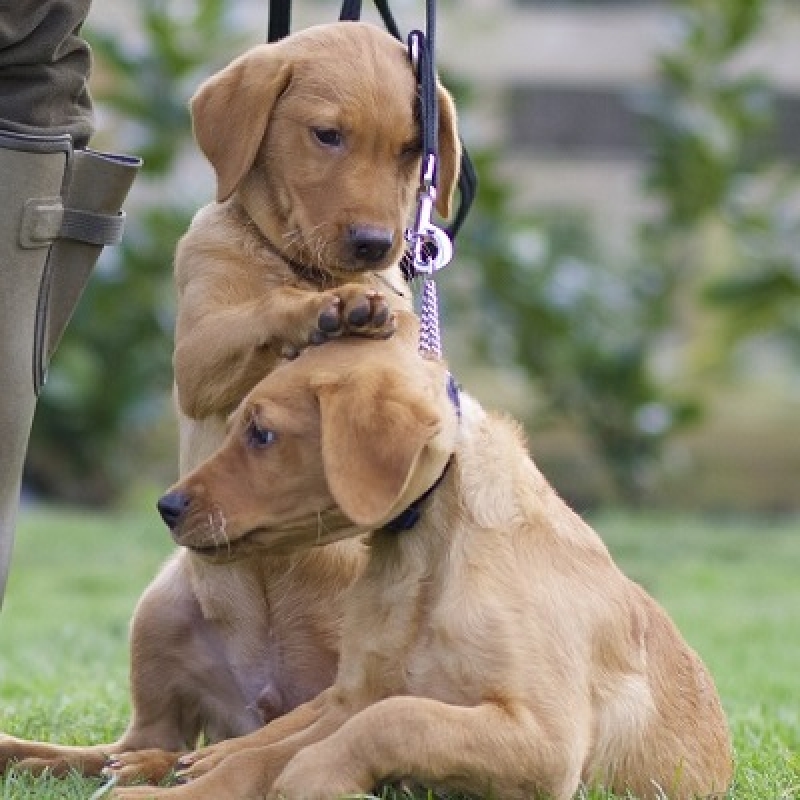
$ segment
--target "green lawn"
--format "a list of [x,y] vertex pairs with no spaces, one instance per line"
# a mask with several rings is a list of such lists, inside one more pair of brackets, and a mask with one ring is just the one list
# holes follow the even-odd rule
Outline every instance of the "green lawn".
[[[780,522],[742,519],[704,519],[607,512],[592,520],[625,570],[662,602],[714,673],[734,732],[737,755],[736,783],[729,800],[787,800],[800,797],[800,520]],[[23,514],[8,593],[0,621],[0,730],[22,736],[77,743],[113,740],[128,720],[126,627],[136,598],[170,548],[167,535],[153,514],[136,513],[105,515],[37,511]],[[0,783],[0,798],[87,798],[97,784],[75,778],[65,780],[31,779],[12,774]]]

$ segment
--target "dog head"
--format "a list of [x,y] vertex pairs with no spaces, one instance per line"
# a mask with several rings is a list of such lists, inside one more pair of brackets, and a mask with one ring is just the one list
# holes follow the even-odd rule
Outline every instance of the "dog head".
[[177,542],[210,559],[240,558],[253,550],[283,552],[311,547],[381,527],[412,503],[437,481],[453,452],[459,422],[448,393],[447,371],[443,363],[425,358],[416,351],[416,318],[403,312],[397,334],[389,340],[341,339],[313,348],[273,371],[251,392],[231,418],[227,439],[219,451],[162,497],[158,507]]
[[[332,273],[385,269],[398,260],[404,248],[403,235],[412,207],[419,178],[421,147],[415,80],[405,46],[386,33],[367,23],[345,22],[309,28],[281,41],[255,47],[203,84],[190,102],[196,141],[217,174],[217,201],[222,202],[234,195],[271,244],[292,259]],[[454,105],[450,96],[440,85],[439,184],[437,211],[444,217],[449,216],[460,164],[460,150]]]

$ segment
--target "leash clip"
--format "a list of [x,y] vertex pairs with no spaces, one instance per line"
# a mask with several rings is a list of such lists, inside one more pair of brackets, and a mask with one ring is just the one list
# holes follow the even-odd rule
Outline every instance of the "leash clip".
[[415,272],[432,274],[448,265],[453,258],[453,245],[446,232],[431,222],[431,218],[436,197],[436,189],[434,182],[436,161],[433,155],[429,153],[425,163],[418,198],[416,213],[413,226],[405,231],[405,239],[411,246]]

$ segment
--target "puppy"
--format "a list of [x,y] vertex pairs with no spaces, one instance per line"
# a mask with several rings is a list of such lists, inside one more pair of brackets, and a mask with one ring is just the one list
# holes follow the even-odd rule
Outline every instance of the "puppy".
[[[341,23],[311,28],[278,43],[256,47],[204,84],[191,101],[195,138],[217,175],[217,202],[201,210],[177,249],[175,266],[178,304],[174,365],[179,408],[182,413],[182,470],[193,467],[221,444],[226,417],[287,350],[297,350],[320,338],[345,332],[380,337],[391,334],[392,322],[386,307],[410,309],[409,293],[397,265],[404,248],[404,235],[419,179],[421,136],[416,112],[415,83],[406,48],[383,31],[363,23]],[[459,166],[460,152],[453,102],[440,87],[440,189],[437,210],[448,217]]]
[[[407,777],[425,785],[487,797],[570,799],[583,784],[652,800],[722,796],[731,782],[732,760],[728,730],[712,678],[659,605],[617,568],[599,537],[561,501],[531,461],[516,423],[484,412],[471,398],[454,390],[443,363],[416,354],[414,319],[403,315],[401,332],[387,342],[345,339],[307,352],[261,381],[236,413],[224,447],[162,498],[162,511],[176,541],[200,553],[221,547],[206,521],[212,507],[225,523],[226,546],[236,553],[305,551],[371,530],[368,564],[347,598],[340,664],[335,684],[315,699],[255,733],[198,752],[181,760],[186,785],[171,789],[135,788],[117,791],[116,798],[249,800],[262,797],[313,800],[366,793],[382,782]],[[316,516],[322,521],[315,532],[306,522]]]
[[[397,265],[418,182],[421,148],[415,81],[406,48],[383,31],[363,23],[348,22],[310,28],[280,42],[254,48],[202,85],[191,102],[195,137],[217,176],[217,201],[200,211],[176,251],[178,306],[174,364],[181,433],[181,469],[184,474],[221,445],[228,415],[255,384],[285,356],[315,342],[346,334],[383,338],[394,331],[393,310],[410,307],[409,294]],[[333,681],[337,669],[342,593],[363,566],[364,549],[356,539],[304,553],[279,554],[262,550],[247,556],[224,546],[211,552],[182,548],[165,566],[138,603],[131,630],[131,722],[119,742],[91,747],[65,747],[0,736],[0,768],[13,761],[30,770],[114,772],[123,780],[144,776],[156,781],[169,771],[178,753],[197,746],[200,735],[211,742],[248,733],[317,695]],[[448,216],[459,167],[459,145],[453,101],[440,86],[440,188],[437,211]],[[216,508],[210,506],[207,527],[224,545],[225,527]],[[297,521],[316,537],[321,521],[301,514],[299,497]]]

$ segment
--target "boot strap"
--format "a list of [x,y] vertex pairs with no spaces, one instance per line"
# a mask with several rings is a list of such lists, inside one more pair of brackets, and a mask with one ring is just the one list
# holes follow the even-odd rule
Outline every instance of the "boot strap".
[[67,239],[98,246],[115,245],[121,241],[125,223],[125,214],[122,210],[111,215],[79,209],[65,208],[60,197],[30,199],[25,203],[21,222],[19,243],[22,248],[33,248],[49,246],[58,238]]

